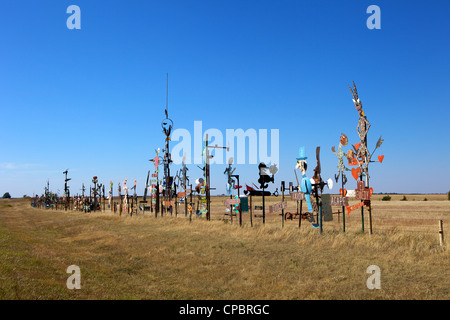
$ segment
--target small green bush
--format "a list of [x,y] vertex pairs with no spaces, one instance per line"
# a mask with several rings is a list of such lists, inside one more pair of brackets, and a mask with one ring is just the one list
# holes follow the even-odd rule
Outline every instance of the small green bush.
[[5,192],[7,193],[4,193],[3,198],[2,196],[3,199],[10,198],[11,198],[11,196],[9,192]]
[[407,199],[405,195],[404,195],[402,199],[399,201],[407,201]]
[[381,200],[384,201],[390,201],[391,199],[392,198],[388,195],[384,196]]
[[426,199],[425,197],[423,201],[428,201],[427,197]]

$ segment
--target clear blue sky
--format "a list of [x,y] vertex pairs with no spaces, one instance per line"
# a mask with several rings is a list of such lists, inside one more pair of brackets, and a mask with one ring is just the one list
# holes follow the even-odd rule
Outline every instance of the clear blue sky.
[[[164,117],[166,77],[169,73],[169,114],[176,128],[193,129],[194,121],[202,120],[204,129],[280,129],[280,164],[272,190],[282,181],[296,181],[293,171],[300,146],[304,146],[311,160],[308,172],[311,177],[315,166],[315,147],[321,146],[322,176],[325,180],[336,173],[337,158],[331,151],[332,146],[338,146],[340,133],[346,133],[351,143],[358,142],[356,127],[358,118],[348,86],[355,80],[365,112],[371,124],[368,140],[371,151],[380,135],[385,141],[377,153],[385,155],[384,162],[370,165],[371,185],[376,192],[448,192],[450,188],[449,110],[450,106],[450,2],[441,0],[423,1],[300,1],[220,1],[191,0],[169,1],[123,1],[42,0],[38,1],[1,1],[0,6],[0,105],[1,111],[0,194],[9,191],[13,197],[42,192],[48,178],[52,190],[62,192],[64,184],[63,170],[69,168],[71,193],[78,193],[83,181],[87,186],[95,174],[103,183],[138,180],[139,195],[143,192],[147,170],[154,168],[149,161],[157,147],[163,148],[164,138],[160,125]],[[68,30],[66,8],[73,3],[81,8],[81,30]],[[368,30],[366,8],[373,3],[381,8],[381,30]],[[235,170],[241,177],[241,184],[257,184],[258,172],[256,166],[242,165]],[[212,167],[212,185],[221,194],[225,189],[224,164]],[[192,181],[201,176],[201,170],[192,164],[189,171]],[[348,190],[356,187],[353,178],[349,175]]]

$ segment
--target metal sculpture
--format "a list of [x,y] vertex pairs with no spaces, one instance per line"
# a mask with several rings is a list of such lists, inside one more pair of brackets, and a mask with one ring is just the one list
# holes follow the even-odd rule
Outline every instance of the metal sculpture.
[[109,198],[109,207],[111,210],[111,211],[113,210],[112,203],[111,204],[113,197],[113,183],[110,179],[110,183]]
[[133,190],[133,196],[131,202],[131,207],[129,211],[130,211],[130,215],[131,217],[135,208],[137,209],[137,195],[136,190],[137,186],[137,182],[135,179],[133,187],[129,190]]
[[314,173],[313,177],[314,183],[312,184],[314,196],[315,196],[318,212],[318,224],[313,224],[312,226],[319,229],[319,232],[322,233],[323,229],[323,196],[322,198],[323,189],[326,185],[331,190],[333,186],[333,183],[331,179],[328,179],[326,184],[322,179],[321,174],[320,151],[319,145],[316,149],[316,156],[317,164],[315,170],[314,168]]
[[67,178],[68,173],[68,169],[62,173],[65,175],[64,198],[65,210],[67,210],[70,204],[69,205],[70,199],[70,192],[69,187],[67,184],[67,182],[71,180],[71,178]]
[[[310,179],[306,176],[307,166],[307,157],[305,153],[305,148],[300,146],[299,152],[299,156],[297,159],[297,163],[295,167],[301,171],[302,175],[301,183],[300,184],[296,175],[298,189],[304,194],[304,197],[307,204],[308,212],[304,214],[307,215],[310,222],[314,222],[313,211],[310,197],[312,192],[312,185]],[[294,169],[295,175],[296,173]]]
[[[289,219],[293,220],[294,218],[298,216],[299,220],[299,229],[301,226],[301,220],[304,219],[309,219],[311,214],[307,212],[308,213],[303,213],[302,211],[303,205],[303,201],[307,201],[304,192],[301,191],[301,189],[295,169],[294,170],[294,174],[295,172],[297,182],[297,186],[295,187],[292,182],[289,182],[289,188],[290,196],[291,200],[292,200],[296,201],[297,205],[296,213],[286,212],[285,217],[285,219]],[[285,186],[282,181],[282,190],[285,190]],[[282,193],[284,199],[284,195],[282,191]],[[300,200],[300,205],[299,203]]]
[[164,202],[163,200],[165,211],[167,208],[166,204],[169,204],[170,210],[172,214],[172,208],[171,201],[173,193],[172,188],[173,177],[170,176],[170,165],[173,161],[171,159],[171,155],[169,149],[169,145],[170,137],[173,127],[173,122],[168,116],[168,73],[167,75],[166,98],[165,119],[162,120],[161,126],[166,137],[165,142],[165,147],[162,151],[164,152],[163,165],[164,163],[164,176],[163,183],[165,187],[163,191],[163,196]]
[[94,186],[91,190],[93,198],[93,202],[90,203],[91,208],[90,209],[94,211],[95,211],[98,209],[99,205],[97,197],[98,196],[102,197],[101,196],[101,192],[102,184],[98,184],[98,180],[97,176],[94,176],[92,180],[92,182],[94,185]]
[[229,152],[229,147],[224,147],[216,145],[210,147],[209,143],[208,134],[206,134],[203,148],[202,153],[204,164],[203,168],[200,168],[203,170],[204,184],[204,189],[199,189],[205,191],[206,204],[206,208],[202,207],[201,212],[205,214],[207,220],[210,220],[210,215],[211,211],[210,204],[210,191],[216,188],[211,188],[210,173],[210,159],[214,157],[214,156],[210,154],[209,149],[225,149]]
[[343,132],[340,137],[338,149],[337,153],[334,146],[331,148],[333,153],[338,157],[338,167],[337,165],[338,170],[338,174],[336,175],[335,176],[335,180],[337,184],[339,180],[340,175],[341,177],[342,182],[344,185],[347,181],[347,178],[345,174],[345,171],[351,171],[345,166],[344,161],[345,154],[341,147],[346,146],[348,145],[348,139],[347,137]]
[[118,184],[118,190],[119,206],[119,216],[121,216],[122,212],[122,201],[121,186],[120,181]]
[[228,166],[223,173],[227,175],[227,182],[226,187],[227,195],[232,196],[232,191],[235,185],[234,179],[233,179],[232,175],[234,172],[236,168],[232,168],[233,159],[231,156],[228,161]]
[[106,201],[105,194],[105,185],[102,185],[102,191],[103,195],[102,200],[102,209],[104,213],[105,210],[105,201],[106,203],[105,199]]
[[340,199],[339,201],[336,197],[331,197],[331,206],[335,205],[340,202],[342,205],[343,230],[345,233],[345,204],[349,205],[348,204],[348,200],[346,196],[348,191],[344,188],[348,180],[345,174],[345,171],[350,171],[350,169],[345,166],[344,161],[344,157],[351,160],[352,156],[351,157],[352,151],[350,148],[349,153],[345,154],[342,148],[348,145],[348,138],[343,132],[340,137],[339,143],[338,152],[336,152],[335,147],[332,147],[332,151],[338,158],[338,174],[334,177],[337,184],[339,181],[339,177],[341,178]]
[[151,183],[150,181],[151,187],[151,201],[152,205],[151,206],[152,210],[154,210],[155,214],[155,218],[156,218],[159,211],[159,196],[160,192],[159,191],[160,187],[159,182],[159,166],[160,160],[159,156],[160,148],[155,149],[155,158],[148,160],[154,163],[155,168],[154,173],[151,174]]
[[270,191],[269,193],[264,190],[269,187],[268,183],[275,183],[274,176],[278,171],[277,165],[273,164],[269,167],[263,162],[261,162],[258,166],[259,173],[259,177],[258,182],[260,183],[260,187],[262,190],[261,195],[262,193],[262,212],[263,224],[265,224],[265,196],[267,195],[271,195]]
[[[321,174],[320,151],[320,147],[316,147],[316,156],[317,164],[314,170],[314,174],[312,179],[309,179],[306,174],[307,166],[307,157],[305,153],[305,148],[301,147],[299,150],[299,156],[297,159],[296,169],[300,169],[302,175],[301,184],[300,184],[296,174],[298,189],[304,194],[297,198],[303,200],[303,196],[307,203],[308,211],[304,216],[308,218],[314,228],[318,228],[320,233],[322,233],[323,227],[322,204],[322,195],[323,189],[326,185],[330,190],[333,185],[332,180],[328,179],[326,184],[322,179]],[[313,213],[315,210],[317,213],[317,218],[318,222],[315,221]],[[315,200],[314,206],[311,200],[311,195],[315,196]],[[300,210],[299,227],[301,226],[302,215]]]
[[182,162],[181,179],[181,183],[184,190],[184,196],[185,212],[185,216],[187,216],[188,210],[188,203],[187,198],[188,188],[187,188],[189,180],[187,173],[188,169],[189,170],[186,166],[186,153],[185,155],[184,153]]
[[271,192],[270,191],[266,191],[258,190],[258,187],[254,186],[257,188],[249,187],[247,184],[246,186],[246,190],[244,190],[244,194],[250,196],[261,196],[265,195],[266,196],[270,196],[271,194]]
[[240,189],[241,187],[239,183],[239,175],[233,174],[237,168],[231,168],[234,160],[231,156],[228,161],[228,166],[223,173],[227,175],[227,182],[226,187],[227,193],[230,197],[231,201],[233,197],[233,190],[237,188],[237,195],[234,202],[229,202],[230,204],[229,206],[231,207],[230,212],[231,222],[233,218],[233,209],[231,206],[234,206],[234,210],[235,214],[239,214],[239,222],[242,227],[242,209],[240,205]]
[[[364,206],[368,206],[369,218],[369,233],[372,234],[372,222],[370,198],[370,194],[369,181],[370,177],[368,167],[371,162],[378,162],[382,163],[385,155],[378,156],[378,161],[373,161],[372,158],[375,152],[382,144],[384,140],[380,137],[377,142],[375,148],[371,154],[368,149],[367,138],[368,131],[371,126],[362,107],[362,104],[359,98],[355,83],[353,81],[353,89],[349,86],[352,95],[355,108],[358,112],[359,118],[357,126],[357,131],[360,143],[353,145],[353,152],[349,153],[348,158],[352,159],[348,164],[358,166],[358,169],[352,168],[352,174],[356,181],[357,180],[363,181],[363,177],[365,177],[364,188],[359,195],[359,200],[361,200],[361,211],[362,231],[364,232]],[[354,209],[352,208],[346,207],[348,214]],[[363,188],[363,184],[359,183],[358,188]],[[369,199],[365,199],[368,194]]]
[[129,213],[128,204],[128,193],[127,178],[126,178],[123,183],[123,190],[124,194],[123,203],[123,211],[128,214]]
[[[195,181],[196,185],[195,190],[197,193],[198,200],[197,201],[197,206],[196,215],[198,216],[202,216],[208,218],[207,214],[208,212],[207,207],[208,209],[208,204],[207,189],[206,180],[203,178],[199,178]],[[199,207],[200,204],[200,209]]]
[[146,181],[144,191],[143,200],[139,202],[142,203],[147,203],[147,200],[146,200],[149,187],[149,180],[150,174],[150,170],[148,170],[147,178]]

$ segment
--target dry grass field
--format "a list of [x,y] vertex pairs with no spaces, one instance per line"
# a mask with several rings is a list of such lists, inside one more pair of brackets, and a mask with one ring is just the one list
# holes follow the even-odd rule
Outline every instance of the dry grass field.
[[[447,239],[450,222],[450,204],[445,195],[406,195],[408,201],[400,201],[403,195],[392,196],[392,201],[381,201],[381,195],[373,195],[373,234],[369,236],[367,214],[365,218],[366,231],[361,233],[361,215],[358,209],[346,218],[346,232],[342,233],[342,221],[335,216],[333,221],[325,222],[322,236],[304,219],[299,230],[297,220],[286,220],[282,229],[280,214],[267,214],[265,226],[260,218],[253,218],[253,227],[250,226],[249,214],[244,214],[242,228],[235,217],[233,223],[224,214],[223,197],[213,197],[211,222],[194,216],[190,224],[182,209],[176,214],[156,218],[148,212],[131,216],[114,214],[109,211],[90,213],[36,209],[31,207],[28,199],[0,199],[0,299],[126,299],[251,300],[334,299],[338,300],[373,299],[450,299],[450,258],[447,246],[440,247],[438,233],[438,220],[443,220]],[[66,270],[69,265],[78,265],[81,271],[81,290],[70,290],[65,286],[69,275]],[[369,275],[366,271],[369,265],[378,265],[381,271],[381,289],[368,290],[366,284]],[[266,204],[270,205],[281,201],[281,197],[269,197]],[[295,202],[288,201],[288,211],[295,211]]]

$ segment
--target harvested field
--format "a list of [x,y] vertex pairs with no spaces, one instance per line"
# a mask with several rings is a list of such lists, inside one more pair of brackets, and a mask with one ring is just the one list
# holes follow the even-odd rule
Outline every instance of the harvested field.
[[[25,199],[0,200],[0,299],[189,299],[198,300],[259,299],[280,300],[305,299],[450,299],[450,261],[447,247],[439,246],[438,219],[444,220],[445,233],[450,222],[450,202],[439,198],[433,199],[428,201],[379,201],[375,198],[373,202],[373,234],[362,233],[360,212],[351,213],[346,219],[347,233],[341,232],[337,219],[325,223],[322,236],[305,219],[299,230],[297,220],[286,222],[281,229],[281,215],[275,214],[267,215],[266,225],[262,225],[261,219],[255,218],[251,228],[248,214],[243,217],[243,227],[224,219],[223,200],[227,197],[213,197],[211,222],[201,218],[193,218],[191,223],[183,214],[155,218],[149,213],[120,217],[108,211],[89,213],[36,209]],[[69,265],[78,265],[81,271],[81,290],[68,290],[65,284],[69,275],[66,270]],[[365,271],[369,265],[378,265],[381,271],[381,290],[369,290],[365,284],[370,275]],[[282,198],[269,197],[267,203],[278,203]],[[296,204],[289,202],[289,208]]]

